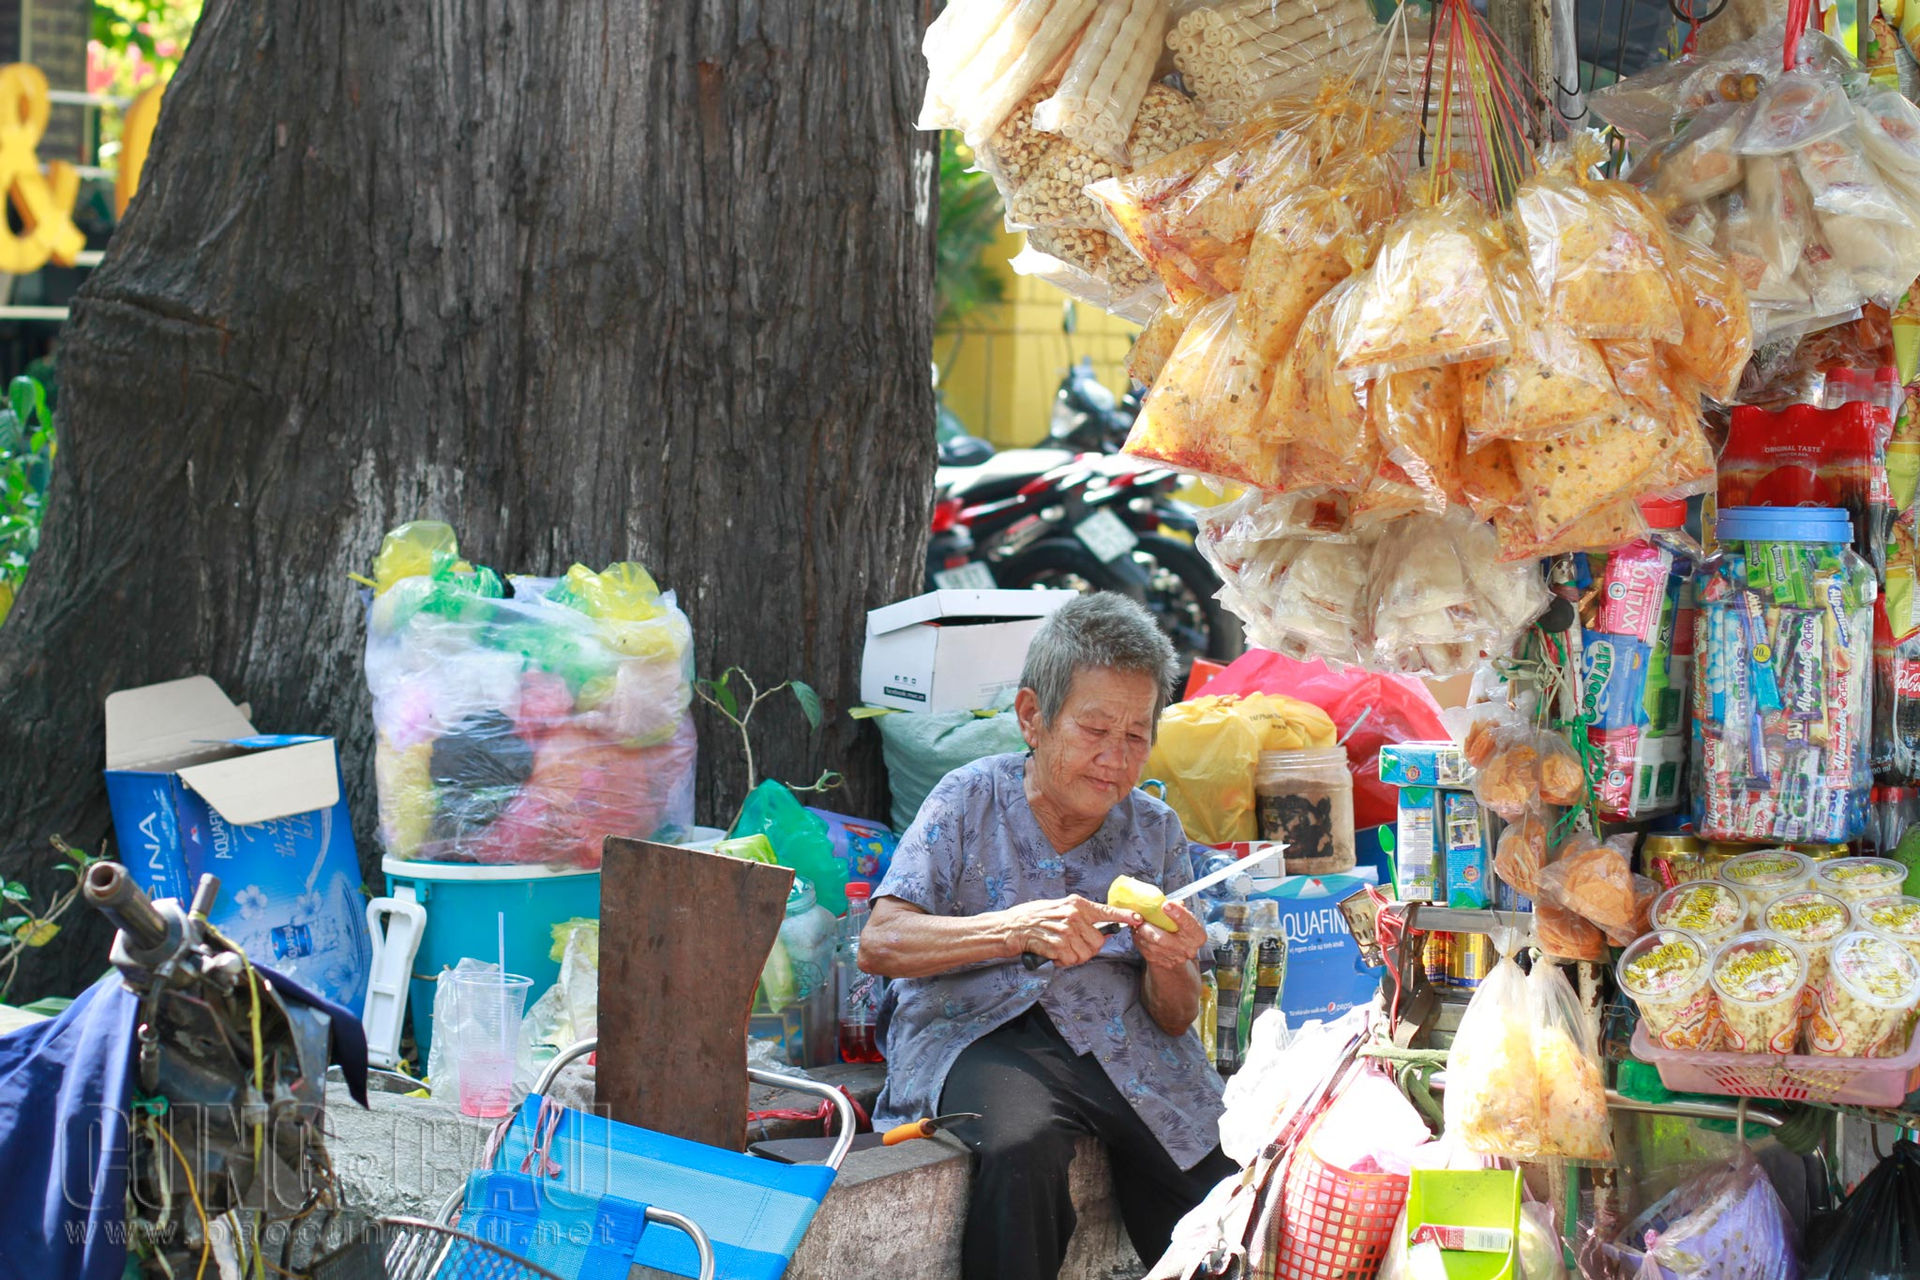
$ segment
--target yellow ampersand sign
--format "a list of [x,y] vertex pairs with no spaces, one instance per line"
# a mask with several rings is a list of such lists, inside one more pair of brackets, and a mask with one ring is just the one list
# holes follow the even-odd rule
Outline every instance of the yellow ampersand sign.
[[50,106],[46,76],[32,65],[18,63],[0,67],[0,185],[7,193],[25,231],[17,234],[4,218],[0,218],[0,271],[18,275],[37,271],[50,260],[69,267],[85,247],[85,239],[70,217],[78,193],[80,176],[70,163],[54,160],[43,174],[36,149],[49,120]]

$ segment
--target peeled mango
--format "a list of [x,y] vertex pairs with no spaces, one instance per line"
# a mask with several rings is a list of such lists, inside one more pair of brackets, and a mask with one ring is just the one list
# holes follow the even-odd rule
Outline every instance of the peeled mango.
[[1169,932],[1178,932],[1178,924],[1164,911],[1166,895],[1157,887],[1132,877],[1123,875],[1115,878],[1108,890],[1107,905],[1117,909],[1135,911],[1150,923]]

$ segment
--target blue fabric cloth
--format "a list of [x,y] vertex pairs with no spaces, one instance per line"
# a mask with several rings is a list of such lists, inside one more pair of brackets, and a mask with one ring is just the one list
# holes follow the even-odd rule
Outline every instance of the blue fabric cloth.
[[[6,1170],[0,1202],[0,1276],[74,1280],[119,1280],[126,1262],[125,1208],[129,1115],[133,1092],[138,998],[114,972],[99,979],[56,1019],[36,1023],[0,1038],[0,1169]],[[330,1056],[342,1065],[353,1098],[366,1106],[366,1045],[363,1028],[351,1013],[263,966],[255,966],[289,1004],[305,1004],[329,1016],[332,1026]]]
[[[1015,959],[889,984],[877,1027],[889,1074],[876,1106],[877,1128],[937,1114],[947,1074],[963,1049],[1038,1003],[1076,1054],[1091,1054],[1182,1169],[1193,1167],[1217,1146],[1222,1086],[1194,1032],[1169,1037],[1140,1002],[1143,965],[1128,930],[1122,930],[1086,965],[1028,971]],[[1137,789],[1116,805],[1095,835],[1071,851],[1058,853],[1043,832],[1024,794],[1024,755],[991,756],[951,772],[929,796],[896,850],[888,875],[876,891],[941,916],[969,916],[1072,894],[1103,902],[1113,878],[1123,873],[1171,891],[1192,881],[1187,839],[1173,810]]]
[[0,1275],[68,1280],[119,1280],[126,1262],[125,1209],[128,1108],[132,1090],[137,997],[114,974],[99,980],[55,1020],[37,1023],[0,1038],[0,1168],[6,1169],[6,1194],[0,1196]]

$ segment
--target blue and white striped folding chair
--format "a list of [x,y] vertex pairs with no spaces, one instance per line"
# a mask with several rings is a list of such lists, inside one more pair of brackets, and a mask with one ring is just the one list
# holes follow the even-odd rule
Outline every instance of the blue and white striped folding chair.
[[[748,1069],[753,1082],[821,1096],[832,1102],[839,1116],[839,1137],[823,1165],[789,1165],[665,1135],[560,1106],[544,1096],[561,1067],[595,1049],[595,1040],[572,1045],[551,1063],[515,1118],[496,1135],[487,1169],[470,1177],[460,1227],[573,1280],[624,1280],[629,1263],[679,1276],[739,1280],[779,1280],[852,1145],[855,1125],[851,1104],[839,1090],[799,1077]],[[672,1232],[646,1230],[652,1224],[673,1226]]]

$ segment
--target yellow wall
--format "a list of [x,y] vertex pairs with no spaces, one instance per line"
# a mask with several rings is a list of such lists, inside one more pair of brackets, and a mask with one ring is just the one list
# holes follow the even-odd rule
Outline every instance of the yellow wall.
[[941,369],[945,402],[969,432],[1002,448],[1038,445],[1045,437],[1054,393],[1069,364],[1083,355],[1091,357],[1099,377],[1118,394],[1127,387],[1123,363],[1139,327],[1082,302],[1075,304],[1078,331],[1070,335],[1062,332],[1064,294],[1043,280],[1014,274],[1007,264],[1025,243],[1022,233],[1005,233],[984,257],[1006,280],[1005,301],[978,309],[955,327],[937,332],[933,354]]

